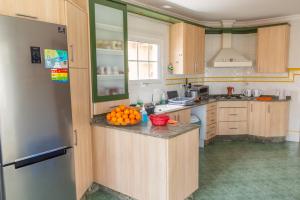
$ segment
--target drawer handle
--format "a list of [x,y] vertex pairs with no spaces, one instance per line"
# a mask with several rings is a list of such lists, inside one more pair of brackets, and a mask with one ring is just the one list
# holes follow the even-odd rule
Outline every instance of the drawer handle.
[[24,17],[34,19],[38,19],[38,17],[27,15],[22,14],[18,13],[16,13],[16,16]]
[[228,114],[231,116],[235,116],[239,114],[237,114]]
[[232,130],[237,130],[239,128],[228,128]]

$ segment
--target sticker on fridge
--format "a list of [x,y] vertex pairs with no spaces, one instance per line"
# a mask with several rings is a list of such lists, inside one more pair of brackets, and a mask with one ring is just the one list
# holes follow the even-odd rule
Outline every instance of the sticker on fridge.
[[68,81],[68,69],[51,69],[51,80],[56,82],[63,83],[67,83]]
[[60,50],[46,49],[44,50],[45,64],[45,68],[50,69],[67,69],[68,67],[68,54],[66,50]]

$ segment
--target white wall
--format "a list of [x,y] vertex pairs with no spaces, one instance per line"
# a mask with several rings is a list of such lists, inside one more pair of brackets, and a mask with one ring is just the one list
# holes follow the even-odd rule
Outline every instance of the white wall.
[[[255,89],[260,89],[264,91],[264,94],[275,94],[276,91],[280,89],[285,89],[288,95],[292,96],[292,100],[290,104],[290,116],[289,133],[288,140],[299,141],[300,135],[300,79],[298,76],[293,83],[268,83],[264,82],[234,83],[205,83],[210,86],[211,93],[215,94],[226,93],[226,87],[231,86],[235,87],[235,92],[240,94],[242,90],[246,88]],[[289,62],[289,68],[300,68],[300,19],[295,19],[288,22],[291,24],[290,47]],[[243,53],[250,58],[255,61],[256,38],[256,34],[251,34],[247,35],[233,35],[233,47]],[[258,75],[258,73],[255,73],[254,68],[249,68],[245,69],[239,68],[231,68],[219,69],[208,67],[206,67],[206,76],[237,76]],[[206,62],[210,60],[217,52],[221,45],[221,40],[220,35],[207,35],[206,40]],[[268,76],[273,75],[279,76],[283,75],[287,75],[287,72],[282,74],[268,74]]]

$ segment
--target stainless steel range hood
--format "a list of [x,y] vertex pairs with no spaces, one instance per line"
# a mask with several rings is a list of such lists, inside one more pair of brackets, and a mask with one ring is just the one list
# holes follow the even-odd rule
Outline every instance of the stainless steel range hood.
[[[251,60],[248,59],[243,55],[236,50],[232,48],[232,34],[230,33],[223,33],[222,36],[222,47],[220,51],[218,52],[216,56],[214,56],[210,63],[210,66],[215,67],[252,67],[253,64]],[[222,23],[224,28],[231,28],[233,24],[236,21],[232,20],[223,20]]]

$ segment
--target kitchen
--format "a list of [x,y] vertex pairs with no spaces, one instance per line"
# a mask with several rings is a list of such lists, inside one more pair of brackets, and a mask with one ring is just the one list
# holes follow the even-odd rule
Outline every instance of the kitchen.
[[300,40],[300,17],[299,2],[292,0],[288,2],[260,1],[242,2],[234,0],[210,2],[168,0],[164,1],[130,0],[126,1],[112,0],[0,0],[0,32],[0,77],[1,190],[1,200],[68,199],[277,199],[299,199],[300,140],[299,83],[300,60],[298,55]]

